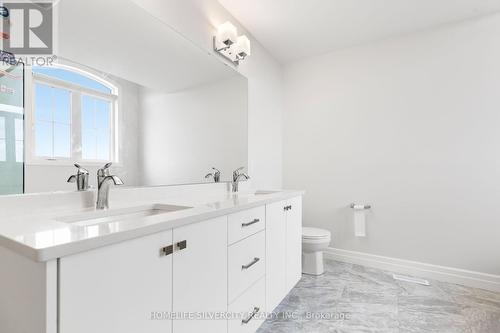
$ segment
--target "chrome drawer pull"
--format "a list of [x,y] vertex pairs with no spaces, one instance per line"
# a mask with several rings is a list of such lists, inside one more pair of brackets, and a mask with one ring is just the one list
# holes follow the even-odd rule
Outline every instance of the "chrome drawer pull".
[[259,222],[260,222],[260,219],[257,218],[252,221],[247,223],[242,223],[241,226],[243,227],[247,227]]
[[252,262],[246,265],[242,265],[242,270],[248,269],[255,264],[260,261],[260,258],[256,257],[255,257]]
[[167,256],[173,253],[173,245],[169,245],[169,246],[164,247],[160,249],[160,256]]
[[248,318],[242,320],[242,324],[248,324],[260,310],[260,308],[258,307],[254,307],[253,311]]
[[178,243],[177,241],[176,246],[178,250],[182,250],[186,248],[187,248],[187,241],[185,240],[179,242]]

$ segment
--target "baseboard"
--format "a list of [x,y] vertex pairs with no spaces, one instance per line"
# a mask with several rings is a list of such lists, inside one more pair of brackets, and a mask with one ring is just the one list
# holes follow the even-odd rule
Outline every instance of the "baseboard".
[[500,275],[495,275],[449,267],[441,266],[418,262],[376,255],[360,252],[344,250],[330,247],[324,253],[325,258],[372,267],[398,273],[408,274],[414,276],[452,283],[499,292],[500,292]]

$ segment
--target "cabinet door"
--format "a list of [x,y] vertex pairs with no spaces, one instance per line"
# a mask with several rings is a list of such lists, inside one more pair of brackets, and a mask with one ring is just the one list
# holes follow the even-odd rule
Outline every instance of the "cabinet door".
[[287,293],[291,290],[301,278],[302,266],[302,197],[297,197],[287,201],[288,210],[286,216],[286,281]]
[[66,257],[60,259],[60,272],[59,276],[60,290],[60,333],[108,333],[112,332],[129,333],[146,332],[150,333],[171,332],[171,321],[160,313],[171,313],[172,305],[172,255],[164,255],[160,249],[172,244],[172,231],[167,231],[156,234],[108,246]]
[[[201,312],[211,314],[227,312],[227,216],[211,220],[193,224],[174,229],[173,284],[173,310],[175,314],[180,313],[195,314]],[[211,333],[222,333],[227,332],[227,321],[219,318],[207,320],[192,318],[173,320],[173,332],[178,333],[192,333],[196,332]]]
[[272,311],[278,305],[288,292],[285,284],[286,278],[286,215],[285,210],[286,202],[282,201],[266,205],[266,307],[268,311]]

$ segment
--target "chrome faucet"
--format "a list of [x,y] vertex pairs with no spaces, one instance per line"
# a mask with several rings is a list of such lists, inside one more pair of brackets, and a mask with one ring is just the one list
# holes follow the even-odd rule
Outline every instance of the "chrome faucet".
[[89,171],[84,168],[79,165],[79,164],[75,163],[74,165],[77,169],[77,173],[74,175],[70,176],[68,180],[66,181],[69,183],[76,183],[77,189],[79,191],[86,191],[89,187],[88,183],[89,175]]
[[101,209],[109,209],[109,199],[108,201],[109,194],[109,190],[112,183],[115,185],[124,185],[123,181],[117,176],[113,175],[110,175],[109,169],[112,163],[107,163],[105,166],[97,171],[97,175],[98,189],[97,196],[96,209],[100,210]]
[[205,175],[205,179],[207,179],[211,177],[213,177],[215,183],[219,183],[220,181],[220,177],[221,173],[220,170],[219,170],[214,167],[211,168],[215,171],[212,173],[207,173],[209,174]]
[[233,192],[238,192],[239,184],[241,178],[243,178],[246,180],[250,179],[250,178],[246,173],[242,172],[241,172],[244,168],[245,167],[241,167],[233,171],[232,191]]

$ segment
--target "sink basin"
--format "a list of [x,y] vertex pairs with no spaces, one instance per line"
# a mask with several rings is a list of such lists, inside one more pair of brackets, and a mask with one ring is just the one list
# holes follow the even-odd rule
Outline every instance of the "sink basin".
[[154,205],[143,206],[103,211],[94,211],[77,215],[60,217],[55,219],[58,221],[81,226],[95,225],[95,224],[115,222],[137,218],[141,218],[163,214],[169,213],[191,208],[193,207],[170,205],[156,204]]
[[265,195],[277,193],[281,192],[281,191],[265,190],[258,190],[254,192],[254,195]]

